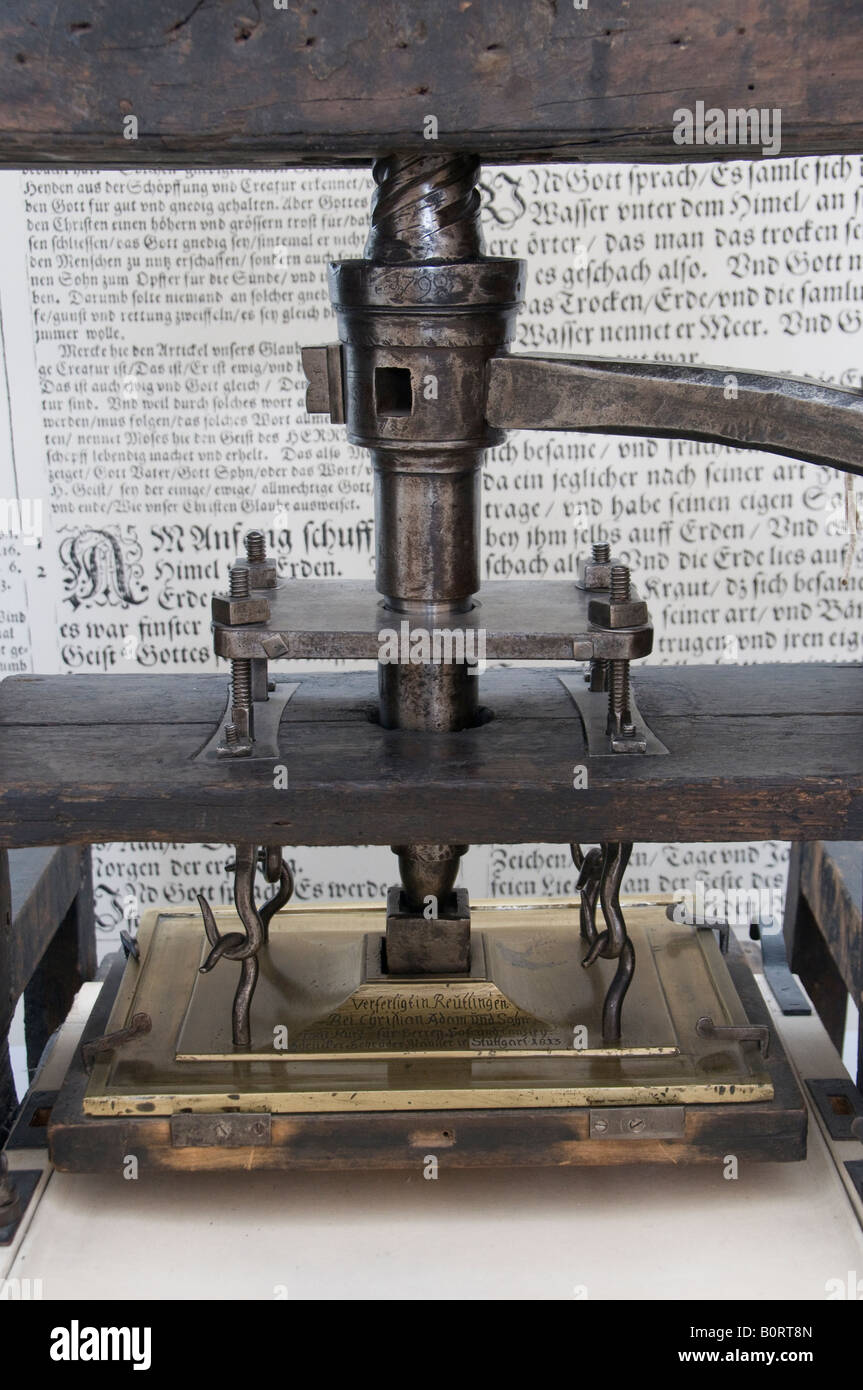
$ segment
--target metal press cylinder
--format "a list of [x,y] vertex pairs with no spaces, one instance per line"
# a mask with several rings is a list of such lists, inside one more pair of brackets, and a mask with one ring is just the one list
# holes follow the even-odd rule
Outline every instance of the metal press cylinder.
[[[376,536],[376,586],[384,601],[382,625],[416,628],[458,629],[480,586],[480,471],[485,449],[504,438],[484,420],[488,359],[509,345],[523,292],[524,262],[483,257],[479,220],[478,161],[468,154],[389,156],[375,163],[376,192],[365,259],[336,263],[329,268],[330,293],[337,315],[342,351],[346,423],[350,441],[370,449],[374,472]],[[475,670],[465,662],[379,664],[379,717],[383,727],[452,733],[471,726],[478,717],[479,683]],[[456,875],[461,845],[398,848],[403,888],[412,908]]]

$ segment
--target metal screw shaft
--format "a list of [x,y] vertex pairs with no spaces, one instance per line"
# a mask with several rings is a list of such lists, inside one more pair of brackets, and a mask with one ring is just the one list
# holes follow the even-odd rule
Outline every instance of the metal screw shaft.
[[265,561],[267,557],[266,550],[266,539],[264,533],[258,530],[251,530],[245,536],[246,557],[250,563]]
[[629,600],[631,595],[631,584],[629,567],[625,565],[612,565],[610,573],[610,596],[612,602],[624,602]]
[[[630,709],[630,681],[628,660],[613,660],[608,663],[608,688],[609,696],[607,729],[609,734],[623,735],[632,727]],[[610,599],[612,603],[629,601],[631,594],[631,579],[629,567],[624,565],[612,565],[610,575]]]
[[[252,676],[251,659],[234,658],[231,662],[231,722],[224,728],[227,747],[236,747],[240,742],[240,733],[246,738],[252,736]],[[247,598],[251,595],[250,575],[246,564],[241,562],[232,566],[230,572],[230,597],[238,599]]]
[[[590,692],[602,692],[608,689],[608,662],[601,658],[592,658],[587,678]],[[592,542],[592,558],[594,562],[602,564],[608,563],[611,557],[609,542]]]
[[235,598],[244,598],[250,596],[250,575],[247,567],[242,564],[236,564],[231,567],[230,574],[230,597]]

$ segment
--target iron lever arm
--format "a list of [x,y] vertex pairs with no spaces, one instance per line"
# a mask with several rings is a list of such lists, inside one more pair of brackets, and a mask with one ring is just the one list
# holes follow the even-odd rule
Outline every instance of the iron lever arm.
[[718,367],[536,355],[500,355],[490,360],[486,419],[491,426],[512,429],[536,429],[684,438],[770,452],[863,475],[863,393],[840,390],[811,381]]

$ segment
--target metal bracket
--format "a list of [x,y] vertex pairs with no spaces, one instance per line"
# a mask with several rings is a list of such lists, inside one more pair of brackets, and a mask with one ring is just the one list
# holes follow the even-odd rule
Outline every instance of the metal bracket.
[[136,1037],[149,1033],[152,1028],[152,1020],[149,1014],[142,1012],[134,1014],[128,1026],[88,1041],[82,1044],[81,1051],[82,1060],[86,1070],[90,1071],[96,1059],[113,1051]]
[[709,1016],[703,1016],[696,1021],[695,1030],[699,1037],[709,1040],[736,1042],[757,1042],[762,1058],[766,1060],[769,1054],[769,1030],[767,1025],[717,1025]]
[[589,1113],[589,1137],[605,1139],[634,1139],[683,1138],[685,1126],[685,1108],[681,1106],[647,1106],[643,1107],[618,1107],[602,1109],[591,1109]]
[[851,1080],[847,1078],[806,1079],[806,1083],[818,1111],[832,1139],[840,1141],[859,1138],[863,1141],[863,1096]]
[[[278,742],[279,726],[287,704],[299,687],[300,682],[277,682],[268,699],[254,703],[254,741],[251,752],[251,758],[279,759],[280,753]],[[229,685],[226,706],[220,717],[213,735],[195,756],[195,761],[204,760],[208,761],[221,760],[219,750],[223,743],[225,723],[230,722],[232,707],[232,693]]]
[[[589,690],[585,683],[583,675],[557,675],[560,681],[574,702],[583,725],[587,746],[588,756],[612,756],[607,729],[608,713],[608,695],[602,692]],[[628,742],[620,751],[645,755],[668,755],[669,750],[648,728],[636,704],[634,693],[630,691],[629,707],[632,721],[639,733],[639,738]]]
[[341,343],[322,346],[310,346],[301,349],[302,367],[307,379],[307,385],[305,405],[308,415],[328,414],[332,423],[344,423],[346,418]]
[[173,1114],[170,1118],[171,1145],[176,1148],[197,1147],[212,1147],[233,1148],[269,1146],[271,1142],[271,1117],[269,1113],[227,1113],[209,1114],[186,1112]]
[[758,925],[765,978],[784,1016],[802,1016],[811,1015],[812,1009],[790,970],[787,958],[785,940],[780,923],[763,922]]

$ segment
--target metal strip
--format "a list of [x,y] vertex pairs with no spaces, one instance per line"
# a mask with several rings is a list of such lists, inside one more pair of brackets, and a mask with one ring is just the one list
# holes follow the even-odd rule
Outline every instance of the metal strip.
[[[270,760],[278,758],[280,753],[278,741],[279,727],[286,707],[301,682],[277,682],[275,690],[266,701],[254,702],[254,739],[252,751],[243,761],[248,761],[263,758]],[[224,725],[230,722],[232,702],[231,692],[229,683],[225,708],[220,716],[213,735],[195,756],[194,761],[223,762],[217,750],[224,740]]]
[[268,1146],[271,1142],[271,1117],[269,1113],[181,1113],[173,1114],[170,1119],[171,1142],[174,1148],[201,1147],[214,1147],[231,1148]]
[[657,1106],[653,1107],[618,1107],[603,1109],[591,1109],[589,1117],[589,1138],[608,1139],[639,1139],[680,1138],[684,1136],[685,1126],[685,1111],[683,1106]]
[[[608,703],[608,692],[591,692],[587,687],[582,675],[559,675],[558,679],[565,688],[576,706],[584,728],[589,756],[620,756],[611,750],[607,731]],[[639,710],[632,688],[630,694],[630,709],[632,721],[646,742],[646,749],[635,756],[668,755],[670,750],[651,732]]]
[[812,1009],[790,970],[787,958],[785,939],[779,922],[767,926],[762,923],[759,934],[765,978],[784,1016],[802,1016],[811,1015]]

